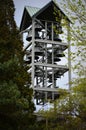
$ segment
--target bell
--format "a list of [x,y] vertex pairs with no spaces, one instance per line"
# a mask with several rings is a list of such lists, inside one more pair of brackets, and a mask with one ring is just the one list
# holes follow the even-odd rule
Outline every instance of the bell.
[[[49,74],[49,81],[47,82],[52,83],[52,74]],[[57,78],[55,75],[54,73],[54,81],[57,80],[58,76]]]
[[[57,34],[54,34],[54,36],[53,40],[55,41],[62,42],[62,41]],[[51,35],[49,35],[49,40],[52,40]]]
[[[26,51],[26,58],[29,64],[32,62],[32,57],[31,52]],[[34,60],[38,60],[39,58],[39,56],[35,55],[35,56]]]
[[[28,59],[32,59],[32,55],[28,55],[27,57]],[[35,60],[38,60],[39,58],[39,57],[35,55]]]
[[[43,29],[39,26],[37,27],[36,25],[35,30],[35,39],[38,39],[36,38],[41,39],[40,34],[39,36],[39,32]],[[31,28],[28,33],[27,37],[26,38],[27,41],[31,41],[32,39],[32,28]]]
[[30,64],[32,62],[30,60],[26,60],[25,63],[26,64]]
[[62,42],[61,38],[60,40],[58,33],[57,35],[55,31],[54,33],[54,41]]
[[[52,83],[52,78],[51,78],[47,81],[50,83]],[[54,81],[58,79],[56,78],[58,78],[60,77],[56,77],[55,76]]]
[[54,62],[58,62],[62,60],[61,59],[57,57],[54,57]]
[[62,50],[55,50],[55,55],[58,57],[64,57],[65,56]]
[[55,73],[54,76],[56,78],[60,78],[60,75],[57,73]]
[[65,46],[61,45],[56,45],[55,44],[54,49],[58,49],[63,51],[67,48],[65,44]]
[[[54,57],[54,65],[56,61],[57,62],[61,61],[61,59],[57,57]],[[48,63],[52,64],[50,63],[52,63],[52,59],[48,59]]]
[[54,35],[53,38],[54,36],[54,41],[58,41],[61,42],[62,41],[59,37],[60,32],[61,34],[62,28],[59,24],[55,23],[54,24],[54,29],[55,27],[54,31]]
[[[52,53],[49,53],[48,58],[48,63],[52,63]],[[55,53],[54,58],[54,62],[58,62],[62,60],[58,57],[57,56]]]
[[28,41],[31,41],[32,39],[32,29],[30,29],[26,37],[27,42]]
[[48,76],[50,84],[52,81],[52,74],[50,74]]
[[43,77],[43,73],[39,70],[35,70],[35,76],[39,77]]
[[[62,42],[60,41],[63,41],[59,38],[59,34],[63,33],[62,29],[62,25],[61,27],[60,23],[54,23],[53,26],[53,33],[54,31],[53,36],[53,40],[56,41]],[[49,22],[47,27],[49,31],[48,33],[49,35],[49,40],[52,40],[52,32],[51,34],[52,30],[52,24],[50,23]]]
[[63,33],[61,23],[59,21],[58,23],[54,23],[55,30],[53,31],[56,31],[57,29],[58,33],[59,34]]
[[42,47],[37,45],[36,44],[34,51],[36,56],[43,56],[44,53]]
[[59,77],[63,75],[62,70],[58,70],[55,74],[56,77],[59,78],[61,78]]
[[35,30],[35,39],[41,39],[41,36],[40,38],[39,32],[41,32],[42,28],[40,27],[36,27]]
[[48,79],[50,80],[47,82],[52,83],[52,79]]

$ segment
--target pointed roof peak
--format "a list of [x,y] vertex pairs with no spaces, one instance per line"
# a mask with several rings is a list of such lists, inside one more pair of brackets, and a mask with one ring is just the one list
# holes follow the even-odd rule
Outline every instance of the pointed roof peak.
[[23,15],[21,23],[20,28],[21,31],[27,29],[25,28],[29,27],[32,22],[32,19],[35,18],[42,20],[53,21],[55,22],[56,20],[56,15],[54,15],[55,9],[57,13],[57,17],[58,15],[60,18],[59,11],[61,14],[61,16],[65,16],[69,22],[70,22],[69,18],[66,16],[57,3],[57,2],[54,1],[56,0],[50,0],[50,2],[49,2],[44,6],[41,8],[36,7],[26,6],[24,9]]

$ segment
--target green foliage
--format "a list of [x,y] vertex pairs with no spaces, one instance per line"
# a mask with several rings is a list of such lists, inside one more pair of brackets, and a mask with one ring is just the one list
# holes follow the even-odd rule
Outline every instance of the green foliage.
[[73,62],[74,61],[72,65],[73,65],[73,71],[75,71],[78,77],[81,77],[83,75],[86,79],[86,64],[85,66],[86,60],[86,37],[85,39],[86,33],[86,4],[85,0],[64,0],[63,3],[65,3],[60,5],[64,5],[61,7],[65,9],[63,10],[66,11],[66,12],[70,18],[73,24],[71,26],[70,30],[71,34],[70,32],[71,40],[71,45],[73,45],[75,49],[74,50],[72,57]]
[[[52,104],[55,104],[54,107],[47,111],[39,111],[39,113],[45,120],[45,121],[47,120],[47,125],[45,125],[46,123],[44,124],[45,126],[45,129],[50,130],[65,130],[63,129],[70,130],[68,129],[73,130],[85,130],[86,128],[86,80],[82,80],[79,84],[71,89],[70,93],[66,92],[66,95],[64,91],[64,95]],[[61,90],[60,91],[61,93]],[[62,92],[63,94],[63,91]]]
[[20,37],[19,32],[17,29],[16,24],[14,20],[14,10],[15,12],[14,4],[12,0],[0,0],[0,129],[3,130],[26,130],[24,129],[28,130],[31,126],[33,126],[34,119],[33,112],[35,108],[34,107],[34,103],[33,105],[32,98],[33,92],[31,88],[30,89],[30,84],[31,80],[30,76],[27,71],[28,69],[29,68],[24,65],[23,57],[24,57],[23,47],[23,43],[21,40],[21,35]]

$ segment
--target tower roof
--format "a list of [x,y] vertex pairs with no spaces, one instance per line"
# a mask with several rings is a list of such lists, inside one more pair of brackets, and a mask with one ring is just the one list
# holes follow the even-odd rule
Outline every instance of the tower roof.
[[64,14],[64,13],[54,1],[50,1],[49,3],[44,6],[44,7],[40,9],[41,8],[26,6],[24,9],[24,10],[20,26],[20,31],[22,31],[29,27],[32,23],[32,19],[35,18],[42,20],[53,21],[55,22],[56,21],[56,17],[60,17],[65,16],[68,21],[70,22],[69,18]]

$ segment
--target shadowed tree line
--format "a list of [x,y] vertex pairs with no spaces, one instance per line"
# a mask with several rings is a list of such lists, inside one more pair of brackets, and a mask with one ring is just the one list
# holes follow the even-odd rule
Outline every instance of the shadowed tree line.
[[35,109],[34,105],[32,101],[32,96],[33,92],[31,88],[29,88],[30,86],[30,76],[27,72],[28,68],[24,64],[23,58],[24,54],[23,49],[23,42],[21,41],[21,37],[17,28],[14,18],[14,10],[15,12],[14,4],[12,0],[0,0],[0,130],[23,130],[27,129],[26,130],[33,125],[35,117],[33,116],[33,112]]

